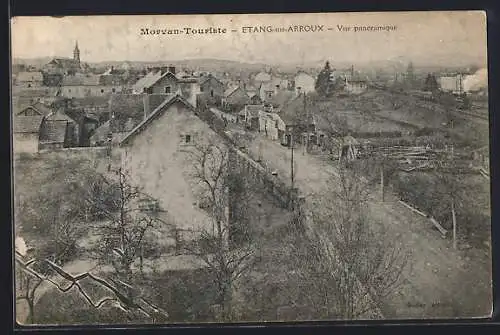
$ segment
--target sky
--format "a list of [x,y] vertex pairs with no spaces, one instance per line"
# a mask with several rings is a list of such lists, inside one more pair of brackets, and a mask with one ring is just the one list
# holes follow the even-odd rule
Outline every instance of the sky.
[[[466,61],[486,63],[486,15],[482,12],[447,12],[337,13],[295,14],[213,15],[102,16],[56,17],[16,17],[12,19],[11,30],[12,56],[16,58],[58,57],[71,57],[75,42],[78,41],[82,61],[90,62],[111,61],[159,61],[204,58],[224,59],[248,62],[278,64],[298,64],[328,60],[340,62],[362,63],[371,61],[392,60],[402,57],[420,63]],[[218,27],[228,29],[227,34],[191,35],[140,35],[140,28],[159,29],[183,29],[184,27],[199,28]],[[302,32],[242,33],[242,26],[260,26],[287,27],[296,25],[324,25],[323,32]],[[381,25],[396,26],[396,30],[384,31],[339,32],[336,25],[351,26]]]

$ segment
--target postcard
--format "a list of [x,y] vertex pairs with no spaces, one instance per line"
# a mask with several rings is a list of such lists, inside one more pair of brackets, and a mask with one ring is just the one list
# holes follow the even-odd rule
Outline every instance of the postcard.
[[12,80],[12,125],[15,275],[15,318],[20,325],[82,325],[204,323],[334,320],[379,320],[481,318],[492,316],[491,218],[486,13],[479,11],[430,11],[426,12],[382,12],[204,15],[13,17],[11,22]]

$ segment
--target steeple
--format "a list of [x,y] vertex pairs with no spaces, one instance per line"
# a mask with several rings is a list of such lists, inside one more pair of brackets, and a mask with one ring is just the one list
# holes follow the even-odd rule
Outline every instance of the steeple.
[[78,41],[76,41],[75,46],[73,53],[73,59],[79,63],[80,63],[80,51],[78,47]]

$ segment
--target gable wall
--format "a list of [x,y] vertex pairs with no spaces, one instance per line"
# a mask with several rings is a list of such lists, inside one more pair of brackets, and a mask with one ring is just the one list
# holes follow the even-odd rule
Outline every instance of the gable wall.
[[198,189],[191,176],[193,165],[190,160],[188,152],[193,149],[193,144],[185,144],[182,135],[189,134],[193,143],[207,143],[208,139],[220,141],[219,137],[202,121],[181,103],[176,103],[167,109],[164,114],[154,120],[141,132],[131,139],[129,143],[120,149],[122,153],[122,165],[130,175],[134,183],[144,187],[143,191],[158,200],[161,208],[168,211],[175,220],[178,226],[185,229],[199,229],[208,225],[209,221],[206,212],[198,207],[199,198],[196,194]]

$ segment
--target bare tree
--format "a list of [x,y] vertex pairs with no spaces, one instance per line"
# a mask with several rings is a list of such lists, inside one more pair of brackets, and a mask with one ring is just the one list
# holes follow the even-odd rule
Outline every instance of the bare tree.
[[[103,177],[105,186],[112,195],[107,201],[95,196],[94,187],[98,187],[97,183],[90,189],[85,201],[92,205],[104,216],[104,222],[97,226],[97,235],[99,236],[97,252],[98,259],[102,262],[112,265],[116,274],[120,280],[130,283],[133,279],[132,264],[140,258],[142,267],[142,249],[147,242],[146,237],[148,232],[158,225],[159,220],[154,213],[158,210],[155,200],[142,193],[140,189],[132,184],[129,176],[120,168],[114,172],[115,178]],[[147,209],[141,206],[141,201],[147,201]]]
[[223,310],[223,317],[226,321],[233,316],[232,300],[236,280],[250,267],[254,250],[250,243],[241,243],[235,248],[229,241],[233,229],[229,222],[229,205],[228,192],[238,180],[235,175],[231,175],[228,167],[229,161],[228,147],[210,142],[206,144],[197,144],[189,154],[193,165],[192,178],[200,187],[199,195],[206,205],[210,218],[210,227],[201,232],[199,251],[190,250],[203,260],[207,265],[214,278],[217,292],[217,299]]
[[340,317],[344,319],[356,319],[379,309],[379,304],[401,284],[402,274],[407,265],[408,255],[404,253],[398,243],[386,233],[381,224],[370,218],[367,207],[368,187],[362,180],[356,170],[340,167],[338,176],[330,180],[328,191],[315,201],[315,211],[312,215],[314,226],[304,238],[304,249],[300,250],[309,258],[303,260],[301,271],[304,280],[312,281],[317,291],[323,293],[316,302],[327,315]]

